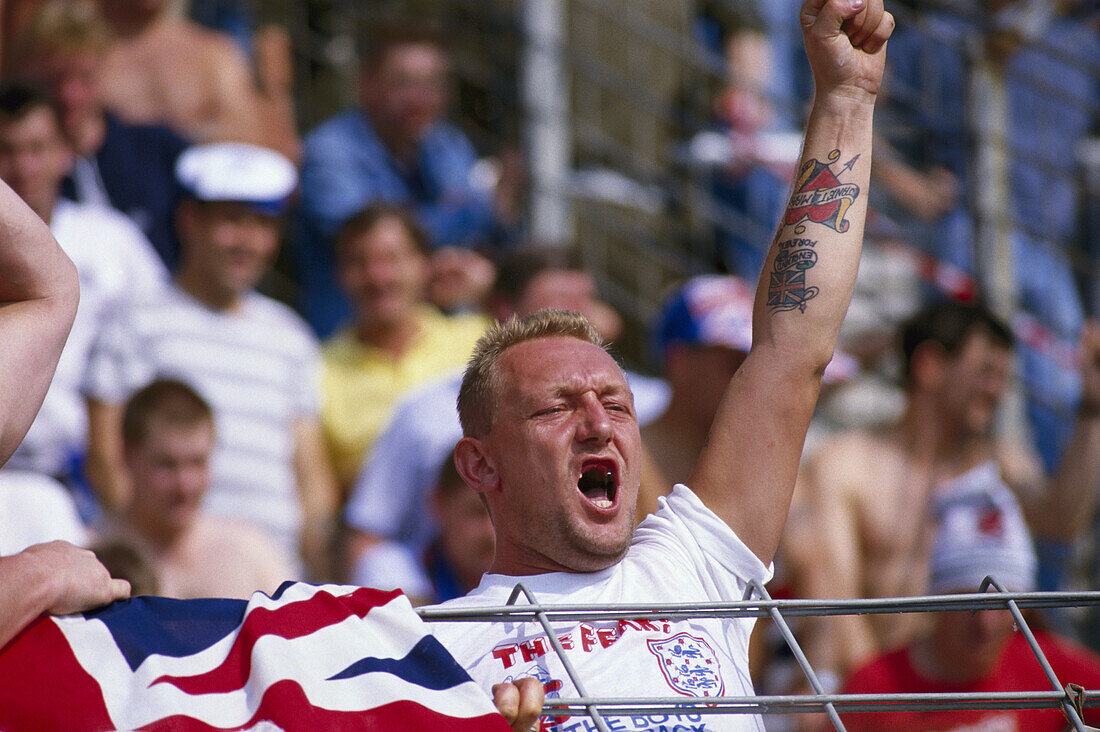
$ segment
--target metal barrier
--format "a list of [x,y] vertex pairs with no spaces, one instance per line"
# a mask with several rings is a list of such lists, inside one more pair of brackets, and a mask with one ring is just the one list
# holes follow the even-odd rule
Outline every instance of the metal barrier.
[[[544,715],[587,715],[600,732],[610,730],[604,717],[661,714],[682,714],[687,710],[694,714],[786,714],[825,713],[836,730],[845,731],[839,712],[1011,709],[1061,709],[1071,727],[1080,732],[1087,730],[1081,716],[1082,708],[1100,705],[1099,690],[1087,690],[1057,677],[1020,610],[1026,609],[1100,605],[1100,592],[1008,592],[995,578],[986,577],[977,593],[872,599],[838,600],[772,599],[763,586],[753,580],[740,601],[675,604],[543,605],[523,583],[516,585],[507,605],[481,608],[423,608],[417,611],[425,621],[485,623],[515,621],[539,622],[579,696],[546,700],[543,710]],[[1052,687],[1050,691],[958,693],[827,694],[786,621],[787,617],[952,611],[981,611],[1008,608]],[[600,621],[626,619],[747,618],[770,618],[775,622],[815,693],[799,695],[719,696],[691,699],[683,697],[629,697],[617,698],[590,696],[564,651],[551,624],[555,621]]]

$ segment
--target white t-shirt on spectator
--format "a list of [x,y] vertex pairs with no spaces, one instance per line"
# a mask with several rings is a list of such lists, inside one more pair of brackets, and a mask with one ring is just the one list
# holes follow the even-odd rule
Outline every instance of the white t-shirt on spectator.
[[[687,488],[678,484],[657,512],[643,520],[623,561],[596,573],[552,573],[521,577],[487,574],[472,593],[435,607],[468,608],[506,605],[516,583],[524,583],[540,604],[630,604],[740,601],[750,579],[765,583],[772,573],[740,540],[728,525],[715,515]],[[755,618],[664,620],[604,620],[592,622],[556,622],[553,628],[588,695],[603,697],[659,697],[752,696],[753,690],[748,668],[748,645]],[[432,622],[433,633],[475,680],[487,690],[497,683],[533,675],[543,682],[548,698],[577,697],[576,690],[537,621],[513,623]],[[727,730],[764,730],[758,715],[700,715],[687,708],[679,718],[655,715],[619,718],[611,729],[648,730],[670,729]],[[587,716],[576,716],[554,725],[555,732],[583,732],[592,726]]]
[[249,521],[263,528],[290,553],[297,554],[302,508],[294,469],[296,419],[317,417],[319,410],[319,347],[308,327],[288,306],[254,292],[248,293],[237,308],[228,312],[209,308],[173,285],[129,308],[115,311],[97,341],[88,369],[87,392],[103,402],[122,404],[133,392],[158,377],[176,378],[189,384],[210,403],[215,415],[216,443],[212,459],[212,481],[203,505],[213,513]]
[[64,540],[77,545],[85,545],[88,539],[87,531],[81,522],[70,494],[66,488],[50,477],[26,471],[16,470],[5,467],[0,473],[0,556],[14,554],[32,545],[55,540]]

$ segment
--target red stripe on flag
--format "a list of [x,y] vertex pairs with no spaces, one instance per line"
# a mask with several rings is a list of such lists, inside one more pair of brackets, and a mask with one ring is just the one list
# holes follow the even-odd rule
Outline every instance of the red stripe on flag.
[[335,596],[328,592],[318,592],[309,598],[287,604],[272,610],[261,607],[248,611],[225,661],[216,668],[202,674],[190,677],[160,676],[152,684],[169,683],[189,694],[227,693],[240,689],[251,673],[252,649],[259,639],[270,634],[287,639],[305,636],[353,616],[364,618],[372,608],[383,606],[402,594],[400,590],[385,591],[369,588],[360,588],[348,595]]
[[99,685],[83,668],[76,659],[64,634],[51,618],[39,618],[0,652],[0,730],[115,730],[105,705]]
[[[262,721],[273,721],[281,725],[292,719],[294,724],[287,730],[310,730],[376,732],[509,732],[511,728],[501,715],[493,713],[471,718],[455,718],[435,712],[411,701],[399,701],[365,711],[334,711],[313,706],[297,682],[285,680],[274,684],[266,691],[256,712],[248,722],[232,730],[248,729]],[[188,716],[178,715],[166,718],[140,729],[149,732],[222,732],[227,728],[214,727]]]

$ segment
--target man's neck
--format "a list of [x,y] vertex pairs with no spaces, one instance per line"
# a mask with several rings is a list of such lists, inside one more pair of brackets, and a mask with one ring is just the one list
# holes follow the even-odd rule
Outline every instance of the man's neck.
[[135,38],[165,19],[166,14],[163,10],[155,11],[147,11],[133,8],[130,4],[119,2],[102,3],[102,10],[103,16],[116,36],[122,39],[131,39]]
[[86,119],[73,134],[71,141],[75,154],[79,157],[86,158],[94,156],[103,145],[106,133],[106,121],[103,113],[99,112]]
[[375,133],[394,159],[405,168],[410,169],[416,166],[418,154],[418,142],[414,140],[409,140],[371,113],[368,108],[366,115]]
[[383,323],[368,320],[358,323],[356,327],[356,336],[360,343],[382,351],[391,357],[397,359],[404,355],[410,347],[420,330],[419,321],[414,310],[402,319],[389,323]]
[[915,461],[932,466],[937,473],[948,473],[950,478],[960,474],[992,456],[992,439],[990,435],[978,434],[954,427],[933,410],[911,403],[895,431],[906,446],[907,451]]
[[231,311],[239,309],[247,293],[232,292],[211,285],[209,279],[204,277],[199,274],[188,271],[185,267],[181,267],[175,278],[176,285],[184,292],[202,304],[214,310],[221,311]]
[[936,649],[930,639],[926,638],[916,641],[908,650],[910,663],[919,675],[931,681],[958,685],[978,682],[991,671],[989,670],[982,671],[957,662],[957,659],[950,659]]
[[150,559],[158,560],[166,556],[170,556],[181,546],[192,528],[191,524],[181,528],[169,528],[155,522],[148,521],[131,510],[124,517],[131,530],[137,534],[145,551],[150,553]]

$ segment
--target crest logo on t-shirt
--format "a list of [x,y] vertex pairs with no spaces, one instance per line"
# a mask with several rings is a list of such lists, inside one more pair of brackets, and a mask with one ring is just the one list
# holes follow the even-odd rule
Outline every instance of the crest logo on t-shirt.
[[661,670],[669,686],[679,693],[687,696],[700,697],[721,696],[724,692],[724,685],[717,656],[711,646],[705,640],[686,633],[679,633],[663,640],[648,640],[647,644],[651,653],[657,656]]

